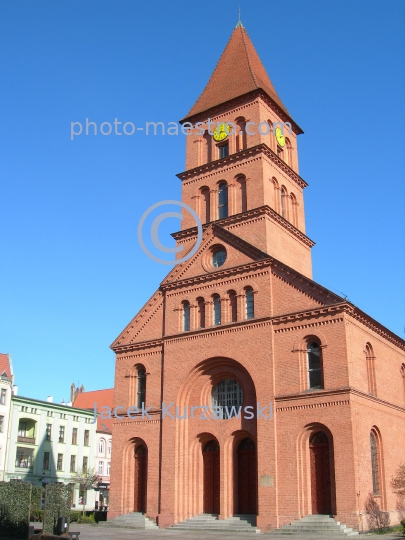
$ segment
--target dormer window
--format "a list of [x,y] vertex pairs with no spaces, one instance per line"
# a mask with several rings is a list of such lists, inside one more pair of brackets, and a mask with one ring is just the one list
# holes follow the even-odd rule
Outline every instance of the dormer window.
[[229,156],[229,146],[228,142],[226,142],[218,147],[219,151],[219,159],[221,159]]

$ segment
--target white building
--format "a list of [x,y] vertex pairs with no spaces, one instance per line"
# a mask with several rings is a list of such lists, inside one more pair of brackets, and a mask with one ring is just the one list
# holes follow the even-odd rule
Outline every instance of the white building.
[[0,353],[0,481],[4,480],[6,456],[7,450],[7,436],[10,419],[11,401],[13,386],[13,375],[11,359],[10,355]]

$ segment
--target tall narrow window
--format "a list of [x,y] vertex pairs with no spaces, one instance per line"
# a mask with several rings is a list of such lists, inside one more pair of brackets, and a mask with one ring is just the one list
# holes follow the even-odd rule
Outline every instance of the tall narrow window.
[[105,449],[105,443],[104,439],[100,439],[99,442],[99,455],[104,455]]
[[318,343],[314,342],[308,343],[307,350],[308,373],[309,383],[309,389],[323,389],[323,378],[322,365],[321,350]]
[[70,472],[76,472],[76,457],[75,455],[71,455],[70,464]]
[[3,433],[4,420],[4,416],[0,415],[0,433]]
[[188,301],[184,301],[183,304],[183,330],[185,331],[189,331],[190,329],[190,305]]
[[103,474],[103,462],[101,461],[99,461],[98,474],[102,476]]
[[237,320],[237,296],[235,291],[231,290],[228,294],[229,294],[229,301],[230,317],[230,321],[232,322],[236,322]]
[[49,469],[49,466],[50,452],[44,452],[43,461],[43,469]]
[[229,146],[228,142],[225,143],[218,147],[219,149],[219,159],[221,159],[229,156]]
[[60,471],[62,470],[63,466],[63,454],[59,453],[57,457],[57,470]]
[[281,188],[280,197],[281,195],[281,201],[280,199],[281,207],[280,205],[281,211],[281,216],[286,219],[287,219],[287,200],[286,193],[284,189],[285,188]]
[[141,409],[143,404],[145,403],[146,395],[146,370],[142,368],[138,370],[138,376],[137,383],[138,381],[137,394],[137,405],[138,409]]
[[84,456],[83,459],[83,465],[82,470],[85,474],[87,472],[88,464],[88,457]]
[[204,299],[200,297],[200,298],[197,299],[198,307],[198,322],[199,328],[205,328],[205,304]]
[[107,464],[107,470],[106,475],[109,476],[110,476],[110,472],[111,464],[109,461]]
[[294,194],[292,192],[290,196],[291,202],[292,222],[292,223],[296,228],[298,224],[297,210],[297,206],[298,206],[296,198]]
[[374,354],[373,349],[370,343],[367,343],[365,352],[366,354],[367,373],[368,385],[368,390],[370,395],[377,395],[376,385],[375,362],[375,358]]
[[221,323],[221,313],[220,296],[216,294],[216,295],[213,296],[213,313],[214,325],[220,325]]
[[65,426],[60,426],[59,429],[59,443],[64,443],[65,437]]
[[89,446],[89,430],[85,430],[84,433],[84,446]]
[[245,289],[245,303],[246,317],[247,319],[254,318],[254,298],[253,291],[251,287],[249,287]]
[[111,455],[112,443],[112,442],[110,439],[108,442],[107,448],[108,447],[107,453],[109,457]]
[[205,187],[201,189],[201,218],[203,222],[204,223],[208,223],[210,220],[210,192],[208,187]]
[[51,441],[52,425],[48,423],[46,425],[45,440]]
[[6,400],[6,396],[7,390],[3,388],[2,390],[1,388],[0,399],[0,403],[1,405],[5,405]]
[[222,183],[219,187],[218,192],[218,219],[222,219],[223,218],[228,217],[228,187],[226,183]]
[[378,448],[378,444],[377,437],[374,431],[370,431],[370,439],[371,461],[372,474],[373,492],[374,495],[380,495],[380,458]]
[[236,150],[239,151],[245,150],[247,146],[246,143],[246,122],[244,118],[240,118],[236,123],[237,125],[236,146]]

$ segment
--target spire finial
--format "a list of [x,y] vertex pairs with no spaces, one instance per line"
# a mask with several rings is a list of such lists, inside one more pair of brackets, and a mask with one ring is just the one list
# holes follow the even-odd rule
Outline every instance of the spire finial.
[[236,26],[236,28],[241,27],[243,28],[243,25],[241,21],[240,6],[238,6],[238,22]]

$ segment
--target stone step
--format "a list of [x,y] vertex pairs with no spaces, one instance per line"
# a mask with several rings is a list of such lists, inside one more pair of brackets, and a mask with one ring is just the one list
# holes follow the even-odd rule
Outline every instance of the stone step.
[[321,534],[327,536],[331,535],[350,536],[358,535],[359,533],[346,525],[336,521],[332,516],[324,515],[309,515],[298,521],[294,521],[287,525],[285,525],[280,528],[273,531],[274,533],[283,534]]
[[219,520],[217,515],[211,514],[202,514],[200,515],[191,517],[184,521],[173,526],[171,529],[189,531],[203,531],[222,532],[247,533],[255,534],[260,531],[256,528],[256,516],[252,515],[236,515],[224,520]]

